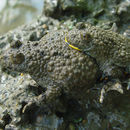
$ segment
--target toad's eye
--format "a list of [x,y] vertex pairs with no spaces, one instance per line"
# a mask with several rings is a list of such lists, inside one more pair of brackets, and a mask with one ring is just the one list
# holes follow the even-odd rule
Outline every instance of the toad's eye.
[[88,33],[81,33],[83,34],[79,34],[81,35],[81,39],[87,41],[85,40],[89,41],[91,37],[92,36]]
[[14,64],[19,64],[23,63],[25,59],[24,54],[20,53],[15,53],[17,54],[12,54],[10,57],[11,62]]

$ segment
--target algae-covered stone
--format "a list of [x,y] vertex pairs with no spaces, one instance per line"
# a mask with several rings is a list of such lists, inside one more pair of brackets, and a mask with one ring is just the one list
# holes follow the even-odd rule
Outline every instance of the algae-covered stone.
[[115,10],[116,5],[117,1],[118,0],[114,1],[110,0],[110,1],[99,0],[93,1],[95,0],[55,0],[51,1],[49,0],[45,0],[44,4],[43,13],[45,13],[47,16],[58,17],[60,16],[58,15],[65,14],[69,15],[74,14],[76,16],[90,16],[90,15],[94,17],[99,17],[103,15],[105,15],[105,17],[109,17],[110,15],[110,13],[112,17],[112,14],[108,11]]
[[[64,16],[69,16],[69,17],[73,15],[78,21],[82,21],[84,20],[91,23],[92,24],[97,24],[103,27],[104,27],[104,23],[109,29],[111,27],[113,23],[117,23],[120,31],[121,31],[128,28],[130,19],[129,17],[130,13],[130,2],[126,0],[127,1],[121,0],[111,0],[107,1],[101,0],[63,0],[52,0],[54,1],[49,0],[45,0],[43,11],[43,16],[45,13],[45,15],[62,20],[66,17]],[[122,25],[125,23],[125,26]]]

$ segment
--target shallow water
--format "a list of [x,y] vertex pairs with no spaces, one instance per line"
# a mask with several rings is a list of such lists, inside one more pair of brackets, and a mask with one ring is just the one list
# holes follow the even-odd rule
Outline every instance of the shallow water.
[[34,20],[41,14],[43,5],[43,0],[0,0],[0,35],[7,32],[8,31],[15,28],[20,25],[31,22],[33,20]]

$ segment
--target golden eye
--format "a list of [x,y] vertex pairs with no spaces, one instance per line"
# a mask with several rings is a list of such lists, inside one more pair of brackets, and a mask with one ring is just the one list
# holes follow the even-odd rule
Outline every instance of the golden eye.
[[88,40],[86,41],[90,40],[91,36],[89,33],[82,33],[81,36],[82,41],[83,40]]

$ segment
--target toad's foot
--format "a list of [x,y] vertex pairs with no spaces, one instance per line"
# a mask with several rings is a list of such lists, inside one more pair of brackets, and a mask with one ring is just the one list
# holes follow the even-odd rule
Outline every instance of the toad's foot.
[[121,83],[119,81],[113,82],[109,81],[111,82],[109,82],[105,85],[103,87],[101,90],[101,92],[99,100],[100,103],[103,103],[104,98],[106,94],[110,91],[114,91],[113,90],[118,92],[122,94],[123,94],[123,91]]
[[22,112],[22,113],[26,113],[28,111],[32,108],[36,107],[40,107],[44,106],[45,107],[50,104],[52,104],[52,102],[54,102],[61,94],[61,87],[57,86],[49,86],[47,90],[46,89],[45,93],[40,94],[34,101],[30,102],[23,107]]

